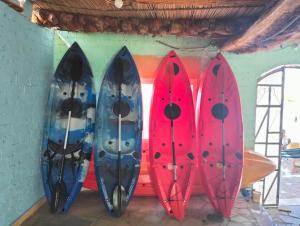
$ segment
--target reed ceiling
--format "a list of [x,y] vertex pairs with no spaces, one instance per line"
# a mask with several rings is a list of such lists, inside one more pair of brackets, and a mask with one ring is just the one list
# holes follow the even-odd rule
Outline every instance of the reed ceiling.
[[121,9],[116,8],[113,0],[78,0],[74,1],[70,0],[34,0],[33,2],[41,8],[46,9],[64,12],[76,13],[88,15],[102,16],[119,17],[157,18],[165,18],[169,19],[180,18],[201,19],[206,18],[206,19],[230,17],[235,17],[257,15],[267,9],[270,3],[275,2],[270,0],[185,0],[151,0],[124,0],[123,5]]
[[129,33],[144,35],[165,35],[188,36],[195,36],[210,40],[220,48],[228,51],[241,53],[246,52],[251,52],[276,46],[287,40],[295,41],[300,39],[300,0],[172,0],[123,0],[123,7],[117,8],[114,0],[32,0],[33,4],[33,22],[48,27],[55,27],[56,29],[73,31],[88,32],[104,32]]

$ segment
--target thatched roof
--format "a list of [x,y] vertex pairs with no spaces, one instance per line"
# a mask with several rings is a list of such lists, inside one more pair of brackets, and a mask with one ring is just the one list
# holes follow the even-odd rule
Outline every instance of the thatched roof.
[[116,8],[113,0],[78,0],[74,1],[70,0],[34,0],[33,2],[41,8],[64,12],[84,14],[85,15],[117,17],[127,17],[150,18],[166,18],[170,19],[179,18],[215,18],[234,17],[256,15],[260,13],[266,9],[270,0],[125,0],[121,9]]
[[34,8],[33,21],[43,26],[54,27],[59,29],[72,31],[95,32],[106,32],[129,33],[160,35],[170,34],[180,36],[196,36],[212,40],[217,45],[225,50],[235,52],[250,52],[279,45],[282,41],[300,39],[300,0],[123,0],[124,4],[120,9],[116,8],[113,0],[33,0]]

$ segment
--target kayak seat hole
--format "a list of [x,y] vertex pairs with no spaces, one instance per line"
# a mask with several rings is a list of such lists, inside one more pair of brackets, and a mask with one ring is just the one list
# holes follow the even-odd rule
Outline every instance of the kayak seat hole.
[[110,145],[114,142],[111,141],[109,141],[108,144]]
[[66,97],[67,93],[68,92],[63,92],[63,96],[64,94]]
[[190,151],[187,155],[189,159],[193,160],[194,158],[194,156]]
[[213,167],[213,164],[210,164],[210,167]]
[[181,98],[178,98],[179,103],[181,100]]
[[141,185],[144,187],[147,185],[144,183]]
[[162,146],[165,146],[167,144],[163,143],[162,142]]
[[184,145],[181,143],[179,143],[179,147],[182,147]]
[[162,101],[166,100],[164,99],[166,98],[161,98]]
[[103,151],[100,151],[99,156],[101,158],[103,158],[105,155],[105,151],[101,150]]
[[110,96],[114,98],[116,96],[113,94]]
[[208,98],[209,103],[212,99],[210,98]]
[[85,93],[81,92],[80,95],[80,97],[84,97]]
[[179,167],[182,169],[185,167],[182,165]]
[[163,168],[166,169],[166,165],[163,165]]
[[202,155],[204,158],[208,157],[209,153],[208,151],[204,151],[202,154]]
[[160,158],[161,154],[160,152],[156,152],[154,156],[155,160],[156,159]]
[[143,150],[143,153],[146,153],[146,150]]
[[125,145],[128,147],[130,144],[128,141],[124,143],[126,144]]

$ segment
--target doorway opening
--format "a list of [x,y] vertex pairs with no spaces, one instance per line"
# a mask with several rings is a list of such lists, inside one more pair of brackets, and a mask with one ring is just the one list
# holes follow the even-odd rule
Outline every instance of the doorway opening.
[[284,65],[264,73],[257,81],[256,123],[255,128],[255,151],[266,156],[276,164],[276,170],[271,174],[262,180],[254,184],[254,189],[260,191],[262,195],[262,204],[265,206],[291,205],[300,205],[300,199],[297,197],[300,191],[300,160],[292,157],[284,157],[283,151],[300,148],[300,97],[298,84],[300,84],[300,65]]

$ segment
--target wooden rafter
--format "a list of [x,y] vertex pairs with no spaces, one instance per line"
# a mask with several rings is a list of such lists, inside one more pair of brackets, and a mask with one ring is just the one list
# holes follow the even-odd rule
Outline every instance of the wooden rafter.
[[299,33],[300,33],[299,27],[300,19],[300,0],[280,0],[270,11],[261,17],[244,33],[240,37],[231,39],[223,45],[223,50],[233,52],[250,52],[254,51],[258,49],[274,46],[275,43],[279,44],[283,37],[285,38],[290,37],[296,38],[300,37]]

